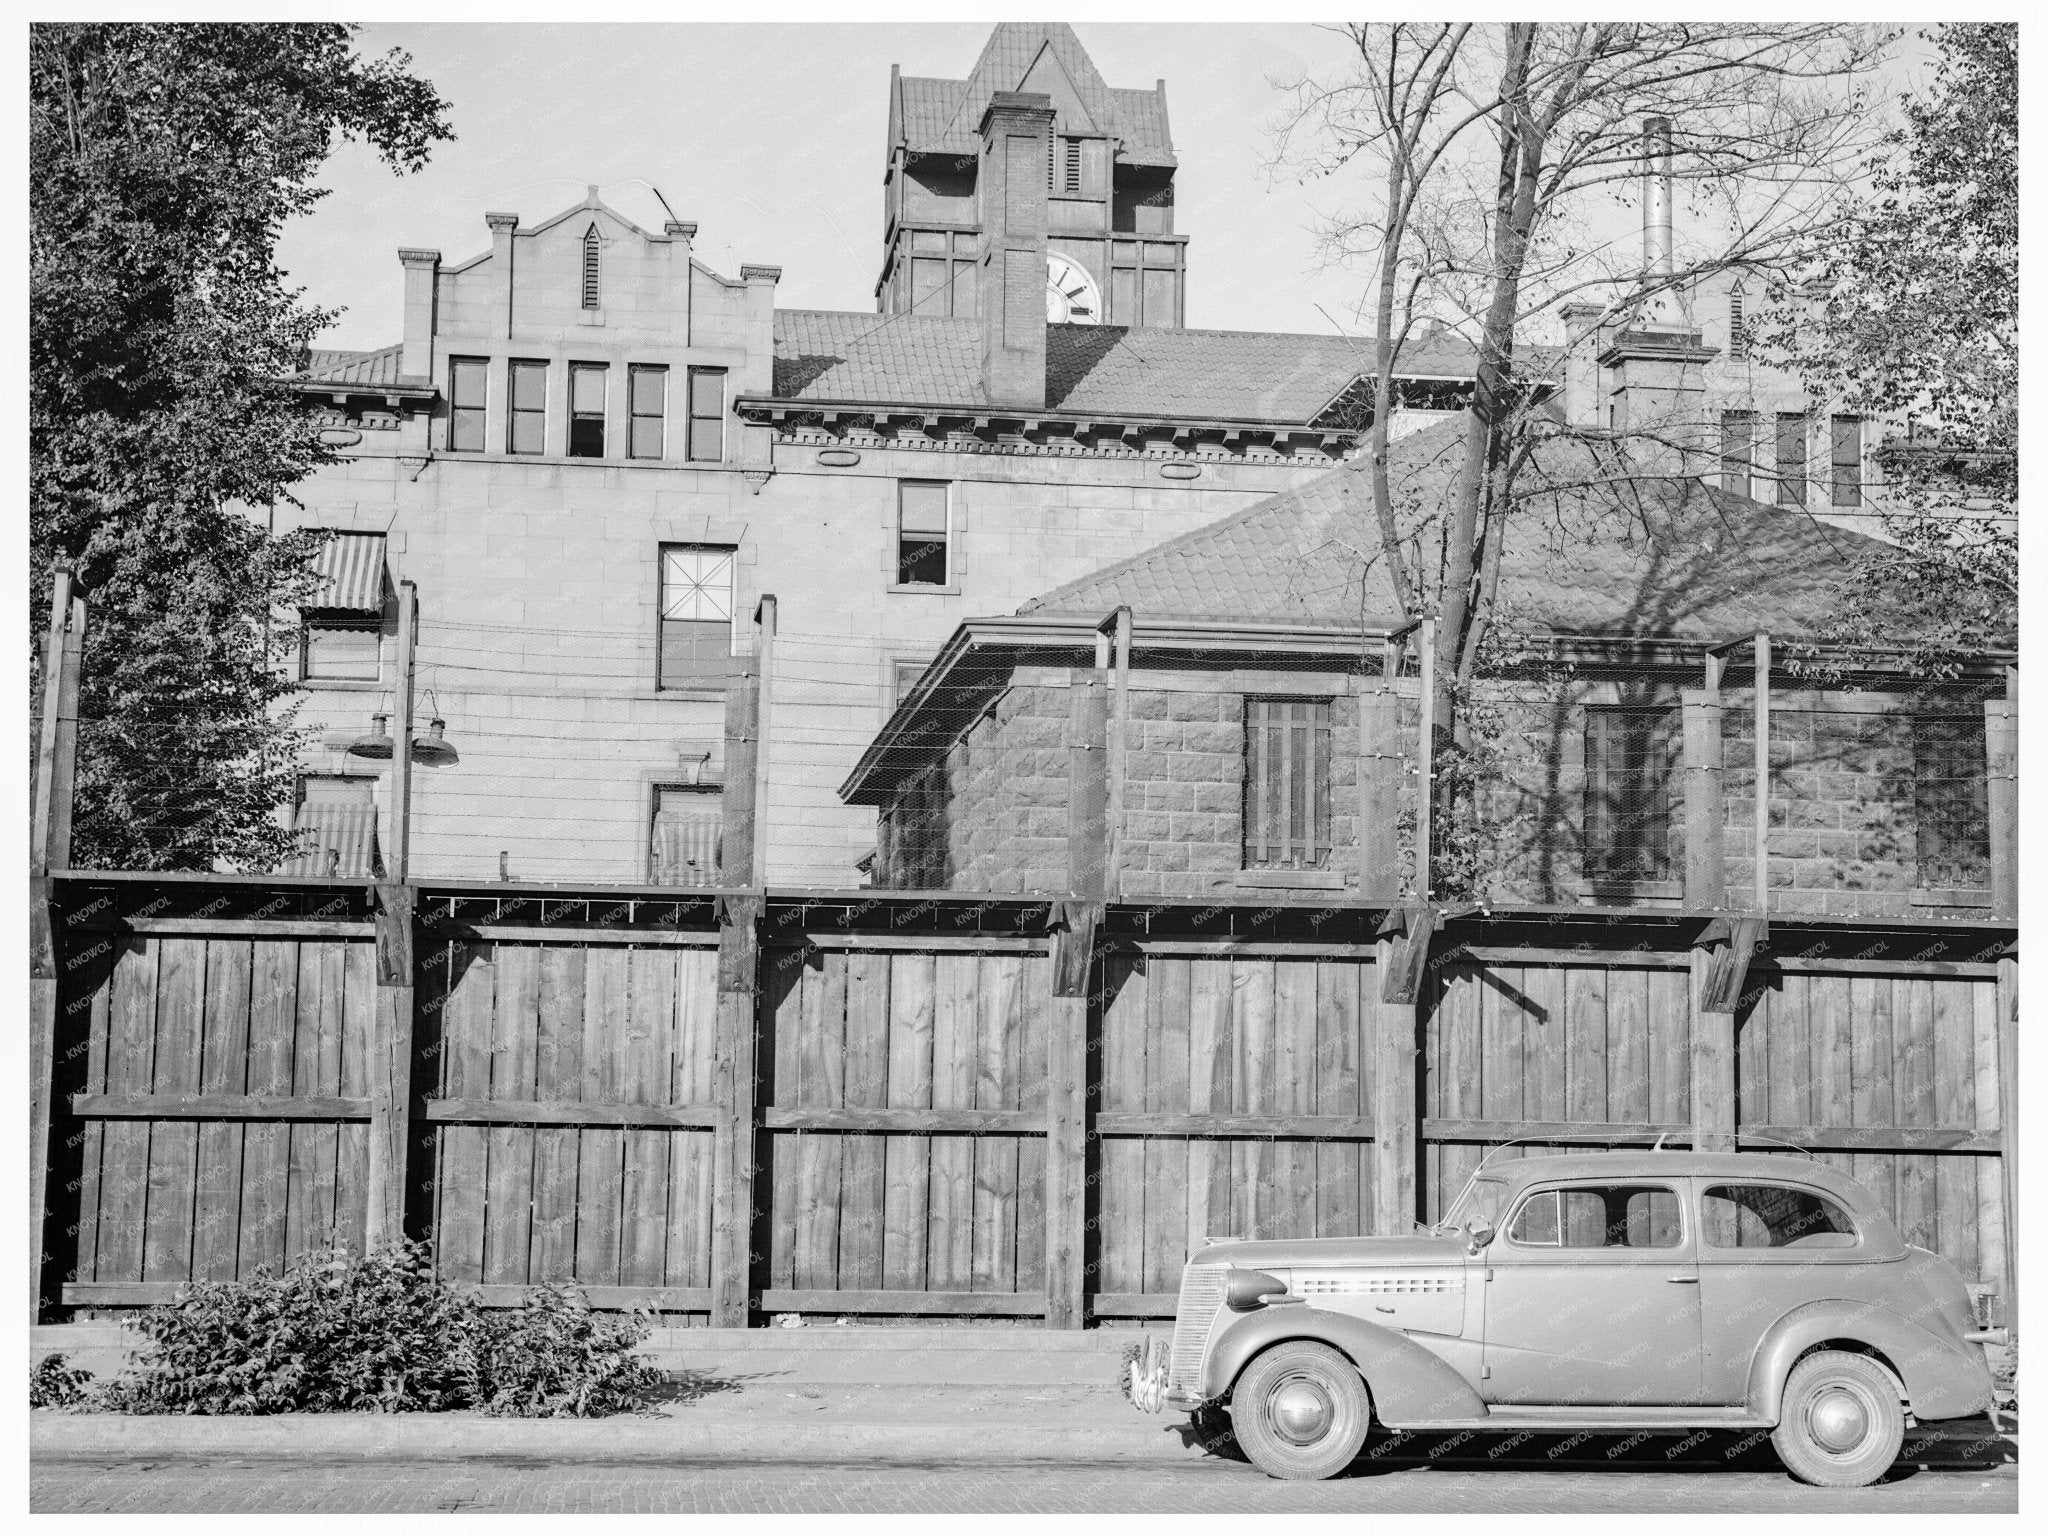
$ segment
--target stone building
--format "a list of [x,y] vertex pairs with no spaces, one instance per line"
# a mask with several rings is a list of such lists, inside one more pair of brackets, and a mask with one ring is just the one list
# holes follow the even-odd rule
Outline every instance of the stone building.
[[[1817,663],[1834,586],[1848,571],[1862,537],[1688,475],[1652,472],[1624,441],[1559,425],[1536,445],[1500,558],[1498,626],[1513,639],[1474,695],[1477,845],[1437,849],[1431,895],[1517,904],[1755,908],[1754,675],[1746,640],[1768,631],[1781,659],[1768,691],[1771,774],[1768,903],[1772,911],[1891,916],[1985,915],[2014,872],[1985,805],[1987,738],[2010,750],[2012,717],[1997,664],[1940,685],[1872,672],[1832,677]],[[1403,625],[1378,542],[1364,463],[1356,459],[1312,482],[1036,598],[1013,617],[963,624],[841,788],[880,813],[878,885],[1069,894],[1088,881],[1089,844],[1107,848],[1109,899],[1183,898],[1245,903],[1413,898],[1419,681],[1410,669],[1385,667],[1383,639]],[[1415,508],[1412,537],[1431,539],[1460,460],[1460,429],[1449,425],[1402,438],[1393,453],[1395,502]]]
[[[266,514],[275,526],[330,529],[326,588],[308,615],[302,719],[320,729],[296,816],[312,834],[301,870],[368,871],[385,789],[373,765],[347,751],[391,705],[396,679],[396,583],[418,591],[417,707],[457,755],[416,774],[411,862],[423,878],[712,883],[727,682],[755,646],[759,597],[779,598],[769,713],[768,881],[849,888],[875,842],[872,812],[842,804],[834,789],[896,700],[963,618],[1000,611],[1313,478],[1355,450],[1361,425],[1344,402],[1371,350],[1355,338],[1182,329],[1188,243],[1172,229],[1173,156],[1163,91],[1110,90],[1063,24],[1002,24],[965,81],[892,80],[887,205],[878,314],[778,309],[774,265],[718,273],[692,252],[696,227],[662,206],[634,218],[597,193],[541,222],[488,213],[490,247],[466,261],[404,250],[405,335],[368,354],[315,354],[297,384],[341,454]],[[1449,344],[1413,350],[1403,367],[1417,421],[1456,398],[1470,351]]]

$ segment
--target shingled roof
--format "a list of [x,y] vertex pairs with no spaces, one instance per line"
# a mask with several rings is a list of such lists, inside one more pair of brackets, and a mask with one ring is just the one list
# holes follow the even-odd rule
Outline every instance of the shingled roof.
[[913,153],[976,155],[979,151],[978,125],[994,92],[1027,90],[1051,95],[1064,132],[1102,132],[1118,140],[1118,160],[1127,163],[1174,166],[1163,89],[1134,90],[1109,87],[1067,23],[1010,23],[996,25],[966,80],[899,76],[895,109],[900,144]]
[[[1537,443],[1519,480],[1517,505],[1502,546],[1498,613],[1515,633],[1720,642],[1766,629],[1785,638],[1817,638],[1853,561],[1872,541],[1794,510],[1771,507],[1686,476],[1644,473],[1614,443],[1561,433]],[[1369,460],[1361,456],[1299,487],[1024,604],[1022,613],[1095,615],[1126,605],[1151,619],[1354,625],[1385,631],[1402,623],[1372,510]],[[1429,549],[1438,539],[1462,458],[1463,422],[1456,420],[1396,441],[1390,463],[1398,523],[1412,548]]]
[[[1133,416],[1303,426],[1313,422],[1373,360],[1371,340],[1321,335],[1048,324],[1046,412],[1070,415]],[[779,399],[982,407],[978,322],[971,319],[779,309],[776,315],[775,395]],[[1470,349],[1451,343],[1404,357],[1402,373],[1420,377],[1470,377],[1474,367]]]

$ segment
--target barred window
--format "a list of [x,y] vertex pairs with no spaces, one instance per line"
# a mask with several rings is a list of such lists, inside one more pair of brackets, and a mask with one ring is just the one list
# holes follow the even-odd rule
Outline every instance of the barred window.
[[1919,884],[1929,888],[1980,888],[1989,884],[1989,834],[1986,783],[1987,770],[1984,722],[1982,713],[1915,716],[1913,730],[1917,860]]
[[933,764],[906,784],[883,823],[882,862],[888,875],[885,883],[899,889],[944,889],[949,882],[948,833],[949,795],[943,764]]
[[1248,697],[1245,701],[1245,761],[1243,827],[1243,868],[1321,869],[1327,865],[1331,847],[1330,815],[1331,706],[1328,700]]
[[657,784],[653,789],[650,840],[651,884],[707,887],[718,885],[721,866],[722,792],[718,787],[680,784]]
[[1593,882],[1663,881],[1674,878],[1671,848],[1671,812],[1680,742],[1680,712],[1668,706],[1591,706],[1585,716],[1584,873]]

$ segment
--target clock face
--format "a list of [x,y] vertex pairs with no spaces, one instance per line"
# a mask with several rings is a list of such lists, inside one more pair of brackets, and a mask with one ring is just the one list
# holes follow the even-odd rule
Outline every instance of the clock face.
[[1049,323],[1098,324],[1102,319],[1102,307],[1099,289],[1087,270],[1078,263],[1059,253],[1049,253],[1047,261],[1047,318]]

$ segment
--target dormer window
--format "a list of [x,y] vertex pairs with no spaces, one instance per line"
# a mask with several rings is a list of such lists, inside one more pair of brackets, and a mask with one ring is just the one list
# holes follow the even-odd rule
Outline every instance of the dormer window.
[[600,308],[600,261],[601,239],[594,222],[587,230],[583,244],[583,257],[581,307],[587,311]]

